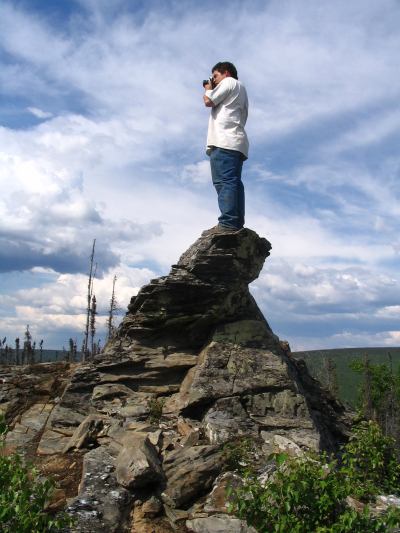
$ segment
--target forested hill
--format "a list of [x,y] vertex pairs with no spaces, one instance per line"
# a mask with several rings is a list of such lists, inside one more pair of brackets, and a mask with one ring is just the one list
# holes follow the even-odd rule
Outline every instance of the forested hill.
[[349,403],[354,406],[356,401],[358,387],[362,380],[361,376],[350,369],[349,364],[353,361],[363,359],[366,355],[372,364],[393,364],[393,370],[397,372],[400,365],[400,347],[383,347],[369,348],[365,347],[363,348],[329,349],[323,350],[316,350],[293,352],[293,357],[304,359],[312,375],[318,379],[325,385],[327,384],[327,368],[331,360],[334,364],[336,369],[338,388],[338,393],[341,400]]

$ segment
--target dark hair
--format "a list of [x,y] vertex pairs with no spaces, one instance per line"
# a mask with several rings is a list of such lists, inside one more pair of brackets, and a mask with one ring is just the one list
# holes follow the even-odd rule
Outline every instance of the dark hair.
[[226,72],[227,70],[234,79],[238,79],[238,76],[236,68],[231,62],[218,62],[211,70],[211,72],[217,71],[221,73],[222,74]]

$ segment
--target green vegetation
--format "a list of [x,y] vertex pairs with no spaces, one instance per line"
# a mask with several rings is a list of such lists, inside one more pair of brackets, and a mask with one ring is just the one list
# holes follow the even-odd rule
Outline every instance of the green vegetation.
[[46,502],[49,498],[53,489],[53,484],[49,479],[42,480],[35,468],[25,465],[21,457],[17,453],[7,456],[1,453],[7,429],[4,419],[0,417],[0,527],[2,533],[36,533],[55,532],[71,524],[71,519],[65,514],[54,517],[44,511]]
[[330,388],[330,382],[336,379],[330,380],[329,366],[329,360],[334,362],[338,390],[337,392],[339,399],[355,407],[359,396],[358,390],[362,383],[362,375],[353,371],[349,371],[349,365],[355,360],[362,360],[367,355],[371,364],[375,365],[388,363],[388,353],[389,351],[392,359],[394,372],[397,372],[400,365],[400,348],[392,348],[388,349],[384,348],[355,348],[305,351],[292,353],[295,358],[302,358],[305,360],[310,373],[324,385]]
[[[386,492],[398,494],[400,490],[400,467],[395,457],[394,443],[392,439],[384,436],[378,425],[373,422],[362,422],[356,427],[353,437],[343,449],[340,461],[324,454],[311,454],[298,458],[291,458],[285,454],[275,454],[276,470],[265,483],[261,484],[254,472],[247,471],[242,486],[230,489],[231,511],[261,533],[285,533],[289,531],[293,533],[352,533],[387,532],[400,523],[400,510],[392,508],[380,515],[371,514],[369,504],[377,494]],[[363,509],[358,511],[347,505],[345,500],[349,497],[354,497],[364,503]]]
[[255,447],[253,440],[248,437],[240,437],[235,440],[225,444],[223,448],[223,460],[226,470],[241,473],[245,473],[249,468],[252,463],[252,452],[254,451]]
[[396,372],[393,369],[392,359],[390,357],[386,363],[372,364],[366,355],[363,360],[355,360],[349,365],[351,369],[362,377],[362,381],[358,389],[357,408],[362,417],[374,420],[378,422],[385,434],[394,437],[400,446],[399,436],[400,437],[399,415],[400,409],[400,373],[398,368]]
[[148,403],[149,410],[149,414],[148,418],[151,423],[159,423],[162,417],[162,414],[165,401],[165,398],[158,398],[154,397],[149,400]]

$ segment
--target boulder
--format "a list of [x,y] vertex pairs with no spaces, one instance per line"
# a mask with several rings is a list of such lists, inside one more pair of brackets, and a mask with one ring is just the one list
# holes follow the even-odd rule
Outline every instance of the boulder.
[[102,533],[106,531],[112,533],[120,533],[127,525],[132,503],[132,495],[117,482],[115,474],[115,459],[105,447],[99,447],[86,453],[84,457],[82,477],[78,496],[67,506],[67,512],[75,518],[75,524],[70,532],[77,533]]
[[208,445],[199,445],[193,447],[178,449],[165,455],[163,463],[163,469],[167,480],[165,489],[162,495],[163,502],[174,508],[184,508],[196,498],[208,492],[211,488],[215,479],[220,472],[223,464],[222,457],[222,452],[218,446]]
[[118,483],[124,487],[132,489],[139,488],[159,483],[163,478],[163,474],[158,456],[156,447],[151,442],[146,434],[137,434],[133,433],[126,436],[123,447],[116,460],[116,475]]
[[220,514],[218,515],[213,515],[209,517],[202,517],[186,521],[186,526],[190,532],[197,533],[256,533],[256,530],[252,527],[247,525],[245,521],[239,519],[225,514]]

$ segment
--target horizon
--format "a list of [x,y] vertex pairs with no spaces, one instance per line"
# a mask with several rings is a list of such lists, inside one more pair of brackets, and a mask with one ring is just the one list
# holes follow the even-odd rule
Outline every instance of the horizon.
[[202,104],[202,82],[217,61],[232,60],[248,92],[250,106],[247,127],[251,151],[242,171],[246,194],[246,226],[272,242],[272,250],[258,279],[249,288],[275,334],[288,341],[293,351],[400,345],[400,224],[399,220],[400,130],[398,61],[400,6],[395,0],[338,2],[323,6],[316,0],[256,0],[198,4],[193,0],[174,1],[82,0],[3,0],[0,6],[0,177],[3,193],[0,202],[0,338],[23,338],[27,323],[35,340],[45,339],[52,345],[66,345],[70,336],[81,344],[85,321],[87,276],[92,241],[96,238],[98,268],[94,288],[98,304],[99,333],[104,339],[106,313],[111,295],[113,275],[117,275],[116,296],[124,314],[131,297],[151,279],[164,275],[202,231],[215,225],[219,213],[205,149],[209,110]]

